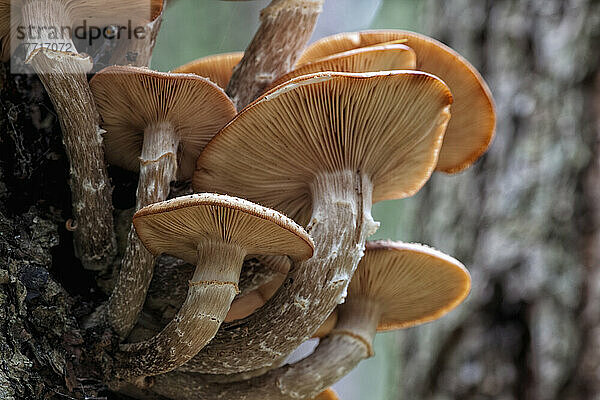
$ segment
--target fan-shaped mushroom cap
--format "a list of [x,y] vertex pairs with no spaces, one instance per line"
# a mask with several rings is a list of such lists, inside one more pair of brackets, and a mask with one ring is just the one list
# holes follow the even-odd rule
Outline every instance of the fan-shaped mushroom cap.
[[333,389],[329,388],[322,392],[316,397],[312,400],[339,400],[339,398]]
[[356,73],[395,70],[414,69],[416,65],[416,59],[415,52],[410,48],[402,44],[388,44],[384,45],[350,50],[341,53],[337,53],[305,64],[297,68],[277,79],[271,87],[274,87],[298,76],[327,71],[348,72],[352,72]]
[[284,254],[299,260],[311,258],[314,248],[312,240],[305,230],[290,219],[275,211],[239,198],[208,193],[202,193],[177,198],[142,208],[133,216],[133,222],[140,240],[153,255],[168,254],[179,258],[196,265],[198,244],[203,241],[212,239],[238,245],[251,254]]
[[308,47],[297,63],[298,66],[338,53],[391,41],[405,39],[405,44],[413,49],[417,56],[417,70],[428,72],[440,77],[449,86],[454,98],[452,109],[452,118],[448,126],[436,170],[452,173],[460,172],[477,160],[489,147],[495,131],[495,108],[490,90],[481,76],[469,62],[455,51],[434,39],[413,32],[394,30],[384,30],[382,31],[369,31],[337,34],[320,40]]
[[[281,211],[303,224],[307,222],[312,206],[309,186],[317,174],[344,170],[359,171],[368,175],[374,186],[373,201],[407,197],[419,190],[433,171],[448,119],[452,97],[446,85],[436,77],[422,72],[408,71],[357,74],[328,72],[298,77],[269,91],[246,108],[212,140],[199,157],[193,181],[195,190],[220,192],[241,196]],[[244,157],[237,156],[243,148]]]
[[191,74],[161,73],[144,68],[125,66],[113,66],[104,69],[95,75],[90,84],[97,105],[103,121],[105,153],[109,163],[134,171],[138,170],[145,129],[155,124],[167,123],[172,125],[180,140],[178,159],[179,163],[178,173],[180,178],[188,178],[192,175],[195,160],[206,144],[235,114],[235,108],[222,89],[207,79]]
[[470,275],[464,266],[457,260],[443,253],[424,245],[385,241],[367,242],[365,253],[348,288],[348,298],[359,299],[365,297],[376,301],[379,305],[382,313],[378,326],[378,331],[406,328],[437,319],[453,309],[465,299],[470,289]]
[[172,71],[175,73],[191,73],[208,78],[222,88],[225,89],[230,79],[233,72],[233,68],[237,65],[242,58],[244,54],[243,52],[231,52],[203,57],[185,64]]

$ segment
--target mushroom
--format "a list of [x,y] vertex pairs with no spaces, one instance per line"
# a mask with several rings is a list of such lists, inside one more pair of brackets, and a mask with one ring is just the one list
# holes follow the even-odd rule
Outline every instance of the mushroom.
[[2,43],[2,59],[7,60],[11,51],[11,37],[15,44],[18,38],[11,30],[20,25],[25,28],[26,35],[36,35],[32,38],[27,37],[26,60],[38,74],[55,108],[61,126],[66,153],[70,163],[70,183],[73,201],[72,210],[75,222],[74,237],[75,252],[85,268],[92,270],[104,270],[109,265],[116,253],[111,197],[112,190],[105,167],[101,136],[98,126],[97,114],[88,84],[86,74],[92,69],[92,59],[86,55],[78,53],[67,28],[87,26],[82,24],[92,16],[99,26],[126,23],[128,19],[150,22],[162,9],[162,0],[104,1],[82,0],[26,0],[20,1],[0,0],[0,36]]
[[410,48],[402,44],[385,44],[380,46],[375,46],[350,50],[345,52],[334,54],[312,62],[307,63],[293,70],[276,80],[272,86],[276,86],[296,77],[313,73],[329,71],[346,72],[371,72],[393,70],[414,69],[416,65],[416,59],[415,52]]
[[339,398],[333,389],[329,388],[322,392],[316,397],[312,400],[339,400]]
[[372,343],[376,332],[410,327],[439,318],[453,309],[465,299],[470,289],[470,275],[460,261],[424,245],[385,241],[367,244],[365,254],[348,288],[348,297],[345,303],[338,307],[339,315],[335,329],[321,341],[313,353],[301,361],[272,370],[264,375],[244,381],[221,385],[208,383],[190,374],[176,372],[156,377],[152,391],[167,397],[177,394],[178,399],[214,398],[256,400],[262,399],[279,400],[292,400],[311,399],[323,390],[336,382],[349,372],[361,361],[373,355]]
[[172,72],[181,73],[191,73],[208,78],[220,87],[224,89],[226,88],[233,72],[233,68],[240,62],[244,54],[243,52],[233,52],[207,56],[188,63],[177,68]]
[[[107,161],[120,167],[139,172],[136,209],[165,200],[168,195],[171,181],[177,179],[190,179],[194,168],[194,161],[209,139],[235,115],[235,109],[223,91],[207,79],[189,74],[176,74],[156,72],[144,68],[116,66],[106,68],[96,74],[90,83],[102,120]],[[143,305],[152,275],[154,258],[143,248],[131,226],[126,252],[122,260],[120,273],[108,303],[107,316],[109,324],[121,338],[126,337],[133,327]]]
[[134,215],[133,222],[140,239],[153,255],[168,254],[196,265],[186,299],[177,315],[159,334],[143,342],[121,345],[121,350],[117,355],[116,377],[122,379],[159,374],[169,371],[184,363],[197,353],[216,333],[238,291],[238,281],[244,258],[248,254],[287,255],[296,261],[312,257],[314,245],[309,235],[293,221],[277,212],[241,199],[220,195],[205,193],[181,197],[144,207]]
[[[316,243],[315,257],[293,266],[281,288],[265,305],[242,322],[221,331],[201,353],[183,366],[182,370],[210,373],[235,373],[267,366],[289,353],[313,334],[345,296],[345,288],[362,255],[365,241],[378,227],[371,217],[371,201],[408,197],[417,192],[428,179],[434,169],[448,119],[451,94],[442,80],[423,72],[393,71],[382,73],[321,73],[299,77],[271,90],[249,106],[213,138],[199,157],[193,183],[196,191],[211,191],[244,197],[284,213],[308,228]],[[243,148],[244,157],[237,156]]]
[[452,107],[452,118],[447,129],[436,170],[451,173],[457,173],[467,168],[485,152],[492,141],[495,129],[495,107],[491,93],[486,83],[476,69],[463,57],[452,49],[429,37],[414,32],[395,30],[384,30],[343,33],[321,39],[308,47],[298,61],[298,67],[334,54],[396,40],[405,40],[405,44],[415,51],[417,58],[416,69],[436,75],[446,82],[452,92],[454,100]]
[[268,88],[273,80],[286,73],[292,68],[311,36],[325,0],[272,0],[268,6],[261,11],[260,17],[261,25],[246,50],[243,58],[235,68],[227,88],[227,92],[239,111]]

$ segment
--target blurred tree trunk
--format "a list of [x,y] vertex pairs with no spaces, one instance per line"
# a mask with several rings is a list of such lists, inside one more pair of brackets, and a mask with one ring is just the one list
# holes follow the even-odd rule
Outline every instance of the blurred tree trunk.
[[600,399],[600,172],[598,139],[600,131],[600,81],[599,76],[600,2],[591,0],[429,0],[420,9],[425,31],[456,49],[482,71],[493,91],[499,117],[495,141],[487,155],[468,171],[458,176],[436,176],[414,200],[417,206],[413,227],[415,237],[460,258],[473,274],[473,289],[468,302],[443,320],[409,331],[404,338],[404,366],[400,380],[405,399]]

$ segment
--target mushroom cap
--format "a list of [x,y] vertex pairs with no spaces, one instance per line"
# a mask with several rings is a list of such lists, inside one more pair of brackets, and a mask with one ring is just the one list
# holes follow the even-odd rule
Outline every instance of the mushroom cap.
[[[113,1],[99,0],[94,1],[86,0],[72,1],[74,0],[65,1],[65,6],[74,24],[79,24],[81,20],[93,21],[94,25],[102,26],[115,25],[127,25],[129,21],[142,24],[152,22],[163,12],[164,0],[130,0],[126,1],[118,0]],[[12,52],[11,47],[11,32],[15,31],[21,20],[21,15],[11,16],[11,11],[20,11],[22,0],[0,0],[0,61],[4,62],[8,61]]]
[[329,388],[322,392],[316,397],[312,400],[339,400],[339,398],[333,389]]
[[349,50],[341,53],[337,53],[305,64],[293,70],[277,79],[272,86],[272,88],[298,76],[327,71],[348,72],[370,72],[394,70],[414,69],[416,65],[416,56],[414,51],[410,48],[402,44],[386,44],[388,45],[375,46]]
[[233,52],[207,56],[185,64],[172,71],[176,73],[191,73],[208,78],[220,87],[224,89],[226,88],[233,73],[233,69],[243,57],[244,53],[242,52]]
[[413,326],[440,318],[463,301],[469,293],[471,281],[468,271],[459,261],[439,251],[424,245],[385,241],[367,242],[364,256],[361,260],[348,288],[348,296],[355,298],[365,297],[378,302],[382,311],[378,327],[379,331],[399,329]]
[[310,185],[319,173],[342,171],[359,171],[369,176],[374,186],[373,201],[408,197],[418,191],[427,180],[434,169],[448,119],[452,97],[446,85],[439,79],[426,73],[413,71],[390,71],[374,73],[351,73],[327,72],[297,77],[267,92],[247,107],[212,139],[198,159],[193,181],[195,190],[220,192],[243,197],[285,213],[301,223],[307,223],[312,209]]
[[145,128],[160,123],[170,123],[179,137],[180,142],[178,154],[178,175],[180,179],[187,179],[193,174],[194,162],[206,144],[223,126],[235,116],[236,111],[234,106],[223,90],[206,78],[191,74],[181,74],[157,72],[144,68],[128,66],[112,66],[102,70],[95,75],[89,83],[102,120],[102,128],[107,131],[104,135],[105,154],[108,162],[126,169],[134,171],[139,170],[139,158],[142,148]]
[[405,44],[413,49],[417,56],[417,70],[428,72],[441,78],[449,86],[454,98],[452,109],[452,118],[447,129],[436,170],[451,173],[457,173],[468,167],[480,157],[488,148],[494,136],[496,119],[494,102],[489,88],[479,73],[466,59],[449,47],[429,37],[414,32],[395,30],[382,30],[351,33],[343,33],[324,38],[310,45],[300,58],[297,65],[301,65],[337,53],[391,41],[405,39]]
[[238,245],[246,250],[247,254],[286,255],[298,260],[308,259],[313,255],[314,245],[312,239],[305,230],[290,219],[275,211],[239,198],[209,193],[204,193],[180,197],[146,206],[134,214],[133,221],[138,236],[147,249],[154,255],[168,254],[193,264],[197,263],[197,252],[198,244],[206,240],[216,240]]

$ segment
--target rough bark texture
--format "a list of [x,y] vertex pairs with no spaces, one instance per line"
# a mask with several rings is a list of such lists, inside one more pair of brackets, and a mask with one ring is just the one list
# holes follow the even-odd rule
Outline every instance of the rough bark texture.
[[65,220],[71,216],[71,200],[68,182],[69,164],[62,141],[59,123],[41,82],[35,75],[9,75],[7,64],[0,64],[0,318],[0,398],[9,400],[62,398],[66,395],[77,398],[98,395],[102,387],[100,370],[95,367],[83,372],[78,367],[85,337],[79,329],[77,319],[93,310],[101,298],[90,272],[85,271],[74,256],[71,232],[65,230]]
[[239,111],[259,96],[275,79],[291,70],[311,36],[318,17],[322,10],[324,0],[273,0],[261,13],[261,24],[251,43],[246,50],[243,58],[235,68],[226,91]]
[[588,0],[452,0],[444,2],[429,0],[422,10],[425,32],[449,44],[475,64],[489,82],[497,104],[498,119],[497,134],[488,154],[468,171],[457,176],[437,175],[416,198],[415,238],[430,243],[463,261],[473,274],[473,290],[466,304],[439,322],[410,331],[406,336],[403,374],[399,379],[406,399],[598,399],[600,395],[600,309],[599,270],[600,180],[598,158],[598,80],[600,25],[600,2]]

